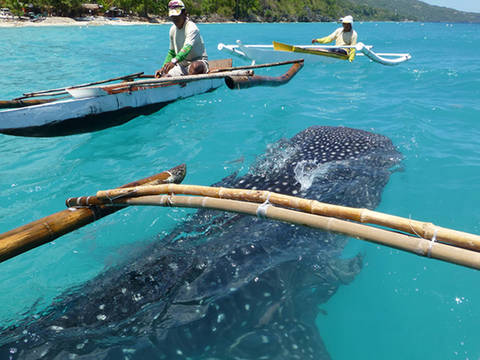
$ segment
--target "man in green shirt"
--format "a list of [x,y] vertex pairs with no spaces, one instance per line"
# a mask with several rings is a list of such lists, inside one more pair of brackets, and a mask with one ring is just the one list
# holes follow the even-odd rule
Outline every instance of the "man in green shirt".
[[208,72],[208,58],[203,39],[200,34],[198,27],[188,18],[184,3],[180,0],[171,0],[168,5],[169,11],[169,16],[174,24],[170,29],[169,35],[170,41],[170,46],[162,68],[156,72],[155,77],[170,76],[175,76],[201,74]]

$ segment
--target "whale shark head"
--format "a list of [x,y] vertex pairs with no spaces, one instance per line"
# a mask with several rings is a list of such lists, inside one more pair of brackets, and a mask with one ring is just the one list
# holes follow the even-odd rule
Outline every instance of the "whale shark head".
[[[283,139],[272,145],[263,156],[259,157],[247,175],[228,184],[237,187],[267,190],[285,194],[311,198],[317,200],[349,206],[375,207],[380,199],[380,193],[389,178],[391,167],[398,163],[401,157],[387,137],[369,132],[345,127],[312,126],[294,136],[290,139]],[[358,192],[358,198],[348,192]],[[378,189],[373,195],[368,191]],[[367,176],[371,181],[367,181]]]
[[[242,215],[202,210],[191,216],[164,237],[122,264],[108,270],[79,288],[71,289],[61,296],[47,309],[3,330],[0,337],[0,359],[329,359],[328,353],[315,324],[320,305],[328,300],[340,286],[351,281],[361,268],[361,256],[343,260],[340,256],[347,239],[340,235]],[[258,158],[246,174],[232,176],[214,185],[267,190],[344,205],[373,208],[377,205],[392,168],[402,159],[388,138],[369,132],[342,127],[315,126],[307,129],[288,139],[283,139],[269,147],[266,153]]]

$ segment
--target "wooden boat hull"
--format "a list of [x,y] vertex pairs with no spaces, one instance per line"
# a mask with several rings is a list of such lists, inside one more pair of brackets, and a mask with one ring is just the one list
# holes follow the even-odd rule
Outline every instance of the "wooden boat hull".
[[224,84],[224,79],[213,78],[215,79],[205,79],[182,84],[155,85],[138,87],[133,90],[127,90],[102,96],[71,99],[14,109],[5,110],[0,112],[0,133],[19,136],[40,137],[50,137],[76,134],[101,130],[110,127],[120,125],[138,116],[154,113],[166,105],[176,100],[215,90]]

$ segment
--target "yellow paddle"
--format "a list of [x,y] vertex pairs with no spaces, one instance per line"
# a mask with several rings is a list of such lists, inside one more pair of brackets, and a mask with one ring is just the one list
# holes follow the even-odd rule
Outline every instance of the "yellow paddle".
[[273,41],[273,46],[275,51],[279,51],[294,52],[330,57],[343,60],[348,60],[348,54],[342,54],[331,51],[327,49],[311,48],[307,48],[296,46],[291,45]]

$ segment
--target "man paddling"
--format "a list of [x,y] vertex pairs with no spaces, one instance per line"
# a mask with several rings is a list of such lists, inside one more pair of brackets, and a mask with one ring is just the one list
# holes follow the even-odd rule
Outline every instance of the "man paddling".
[[169,15],[174,24],[170,29],[169,35],[170,41],[170,47],[164,62],[162,69],[156,71],[155,77],[170,76],[175,76],[201,74],[208,72],[208,59],[203,39],[200,34],[198,27],[188,18],[184,3],[180,0],[171,0],[168,5]]
[[[335,40],[335,46],[352,46],[356,45],[357,41],[357,34],[355,30],[353,30],[353,17],[349,15],[339,19],[342,23],[342,27],[337,29],[331,34],[325,37],[312,40],[312,44],[315,43],[319,43],[324,44],[329,43]],[[355,48],[345,49],[340,48],[333,50],[338,53],[342,53],[348,55],[348,59],[351,63],[354,59],[355,55]]]

